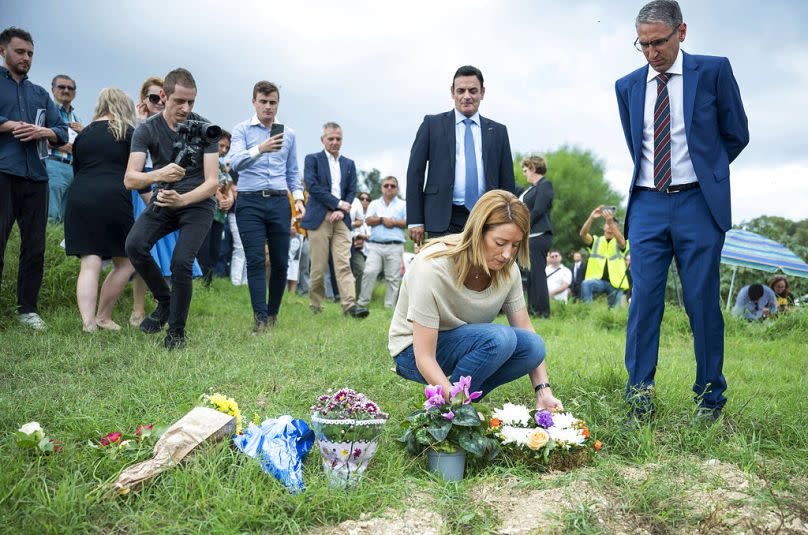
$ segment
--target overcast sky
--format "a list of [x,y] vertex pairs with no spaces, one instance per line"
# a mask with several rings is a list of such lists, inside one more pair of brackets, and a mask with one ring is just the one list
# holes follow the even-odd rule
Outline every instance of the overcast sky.
[[[142,80],[181,65],[191,70],[199,84],[196,111],[228,129],[252,115],[251,90],[256,80],[267,79],[282,87],[279,120],[298,133],[299,157],[322,149],[319,139],[321,125],[328,120],[342,124],[344,133],[343,154],[354,159],[359,169],[376,168],[404,179],[411,142],[423,116],[452,109],[449,85],[456,67],[472,63],[484,72],[486,93],[480,113],[508,126],[512,151],[540,153],[567,144],[589,149],[604,161],[608,181],[624,195],[628,192],[631,164],[620,125],[613,88],[616,79],[642,65],[644,57],[631,46],[636,34],[632,23],[642,1],[480,1],[336,2],[198,1],[190,2],[141,0],[57,2],[30,0],[3,4],[2,26],[16,25],[31,31],[36,45],[31,80],[49,88],[52,75],[66,72],[78,82],[76,109],[85,122],[90,120],[99,89],[109,86],[120,87],[136,98]],[[734,224],[764,214],[799,219],[808,218],[808,112],[804,103],[808,85],[808,1],[680,0],[688,30],[684,51],[730,57],[749,119],[751,143],[731,167]]]

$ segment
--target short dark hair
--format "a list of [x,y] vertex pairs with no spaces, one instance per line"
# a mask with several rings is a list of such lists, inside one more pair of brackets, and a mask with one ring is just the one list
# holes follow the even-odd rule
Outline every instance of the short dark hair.
[[561,253],[559,249],[555,248],[551,248],[548,252],[548,254],[557,253],[560,255],[561,255]]
[[483,87],[484,83],[483,75],[479,68],[469,65],[465,65],[458,68],[453,77],[452,82],[452,87],[454,87],[454,82],[458,77],[465,76],[476,76],[480,83],[480,86]]
[[764,291],[762,284],[751,284],[748,289],[748,296],[752,301],[756,301],[763,297]]
[[56,87],[56,83],[58,79],[65,79],[70,81],[73,82],[73,83],[75,87],[76,83],[70,76],[63,74],[58,74],[52,78],[52,88]]
[[34,44],[31,34],[23,29],[12,26],[3,30],[0,34],[0,47],[6,48],[10,41],[15,37],[23,40],[32,44]]
[[259,93],[268,95],[274,92],[278,94],[278,99],[280,96],[279,89],[277,85],[273,83],[268,81],[263,80],[258,82],[254,85],[252,98],[255,99]]
[[232,136],[231,133],[223,129],[222,129],[220,137],[220,139],[222,138],[226,138],[230,141],[232,140]]
[[175,90],[175,86],[178,84],[184,87],[196,90],[197,87],[193,75],[187,69],[181,68],[176,68],[168,73],[164,78],[163,89],[167,97],[171,95]]

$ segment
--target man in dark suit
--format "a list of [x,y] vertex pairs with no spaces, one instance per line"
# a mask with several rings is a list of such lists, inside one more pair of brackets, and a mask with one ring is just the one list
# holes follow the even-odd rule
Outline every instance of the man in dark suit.
[[573,264],[571,269],[573,277],[571,287],[571,292],[574,299],[581,299],[581,286],[585,278],[585,274],[587,265],[585,261],[583,260],[582,255],[579,251],[575,251],[572,256]]
[[[455,72],[451,89],[456,109],[441,114],[425,116],[413,143],[407,173],[407,213],[410,238],[419,245],[423,240],[425,231],[434,237],[462,231],[470,211],[479,197],[487,191],[500,188],[514,193],[515,185],[512,158],[506,126],[480,116],[478,110],[485,93],[482,71],[473,66],[462,66]],[[425,180],[427,163],[430,168]]]
[[634,165],[625,229],[632,248],[633,296],[629,310],[625,359],[629,377],[626,394],[631,408],[631,422],[653,412],[652,396],[658,356],[660,324],[664,309],[665,283],[671,259],[675,257],[682,281],[685,305],[693,331],[697,374],[693,387],[699,407],[698,418],[716,421],[725,402],[726,381],[723,375],[724,329],[719,297],[719,264],[725,233],[731,227],[729,165],[749,142],[748,126],[738,86],[727,58],[689,55],[680,50],[687,28],[676,0],[655,0],[643,6],[636,19],[637,38],[634,45],[643,53],[648,64],[615,82],[622,127]]
[[342,131],[338,124],[330,122],[324,125],[321,140],[326,150],[305,156],[304,179],[308,194],[307,209],[300,225],[308,231],[311,264],[309,297],[311,309],[315,313],[321,312],[325,290],[324,279],[330,253],[332,258],[343,311],[347,315],[361,319],[368,315],[368,309],[356,305],[355,281],[350,267],[351,231],[350,209],[357,190],[357,176],[354,161],[340,155]]

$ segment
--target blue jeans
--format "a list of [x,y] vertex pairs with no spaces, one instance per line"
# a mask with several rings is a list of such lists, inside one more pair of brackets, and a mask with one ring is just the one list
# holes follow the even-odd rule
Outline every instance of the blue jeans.
[[[451,330],[439,332],[437,338],[436,359],[442,370],[452,382],[458,381],[461,376],[471,376],[472,380],[471,391],[481,390],[484,396],[497,387],[526,375],[540,365],[545,357],[546,351],[544,342],[538,334],[530,331],[503,325],[502,324],[467,324]],[[398,375],[407,379],[426,384],[416,365],[413,346],[411,345],[394,358]]]
[[[249,293],[255,318],[265,320],[270,315],[277,316],[286,286],[291,220],[291,208],[287,196],[273,196],[239,195],[236,211],[237,224],[246,259]],[[270,269],[268,296],[267,290],[265,246],[268,242]]]
[[68,163],[47,159],[45,162],[49,178],[48,185],[49,191],[48,220],[55,222],[62,222],[64,216],[67,191],[74,178],[72,165]]
[[599,294],[604,293],[608,294],[607,301],[610,308],[614,307],[621,301],[624,291],[618,288],[614,288],[610,282],[602,279],[588,279],[583,281],[581,288],[582,301],[586,303],[591,303],[593,299],[593,294]]

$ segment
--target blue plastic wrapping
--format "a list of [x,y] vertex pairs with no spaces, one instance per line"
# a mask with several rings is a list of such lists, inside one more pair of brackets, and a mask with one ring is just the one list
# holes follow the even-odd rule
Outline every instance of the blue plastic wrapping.
[[258,427],[251,422],[244,433],[233,437],[234,443],[239,450],[250,457],[258,459],[262,470],[272,475],[287,487],[291,493],[296,494],[304,490],[302,464],[314,444],[314,434],[305,421],[284,415],[277,418],[264,420]]

